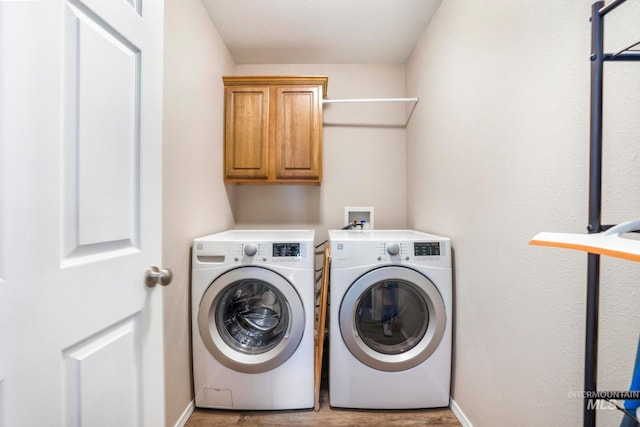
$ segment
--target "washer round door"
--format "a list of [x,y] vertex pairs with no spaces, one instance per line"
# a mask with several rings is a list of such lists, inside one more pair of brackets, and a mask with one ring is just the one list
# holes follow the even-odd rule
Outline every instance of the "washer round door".
[[340,331],[344,341],[351,352],[358,360],[372,368],[384,371],[400,371],[409,369],[425,361],[437,348],[444,334],[446,326],[446,315],[444,302],[436,286],[424,275],[412,269],[398,266],[385,266],[368,272],[357,279],[346,292],[341,303],[339,314]]
[[258,373],[272,370],[286,361],[295,351],[304,335],[305,315],[302,300],[291,283],[274,271],[259,267],[241,267],[225,273],[214,280],[204,294],[199,307],[198,324],[200,334],[207,349],[219,362],[236,371],[248,373]]

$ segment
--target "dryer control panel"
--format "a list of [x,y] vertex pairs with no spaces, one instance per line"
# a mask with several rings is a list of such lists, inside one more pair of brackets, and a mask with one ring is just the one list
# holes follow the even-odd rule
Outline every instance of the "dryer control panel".
[[418,257],[419,256],[440,256],[440,242],[414,242],[414,256]]
[[445,237],[410,231],[375,230],[366,232],[360,232],[337,230],[329,230],[331,248],[332,264],[338,267],[384,264],[390,263],[409,264],[447,268],[451,266],[450,247],[450,239]]

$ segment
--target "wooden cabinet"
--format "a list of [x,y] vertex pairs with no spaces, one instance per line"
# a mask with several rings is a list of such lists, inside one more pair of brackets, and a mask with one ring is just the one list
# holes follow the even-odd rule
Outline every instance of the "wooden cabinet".
[[326,95],[328,78],[316,76],[274,76],[264,77],[224,76],[223,80],[225,87],[224,174],[224,181],[242,183],[305,183],[320,184],[322,177],[322,100]]

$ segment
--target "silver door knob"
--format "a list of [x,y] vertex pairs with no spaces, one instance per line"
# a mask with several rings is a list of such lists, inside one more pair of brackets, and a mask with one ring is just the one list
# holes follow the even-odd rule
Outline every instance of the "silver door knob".
[[156,266],[151,266],[145,270],[145,282],[148,287],[153,287],[157,285],[166,286],[171,283],[173,276],[173,272],[169,269],[161,269]]

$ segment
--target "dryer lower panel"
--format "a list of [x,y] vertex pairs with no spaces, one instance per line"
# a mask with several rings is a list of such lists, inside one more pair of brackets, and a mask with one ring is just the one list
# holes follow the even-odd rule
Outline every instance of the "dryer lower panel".
[[329,369],[330,405],[334,407],[366,409],[408,409],[448,407],[450,398],[450,378],[451,364],[449,354],[446,350],[451,347],[451,335],[446,333],[440,345],[440,354],[436,351],[431,358],[414,368],[398,372],[388,372],[372,369],[359,361],[352,355],[343,343],[336,342],[341,338],[334,336],[330,345],[331,361],[340,361],[340,363],[330,363]]

